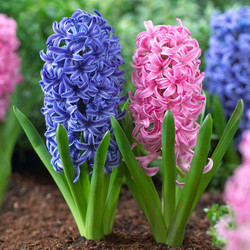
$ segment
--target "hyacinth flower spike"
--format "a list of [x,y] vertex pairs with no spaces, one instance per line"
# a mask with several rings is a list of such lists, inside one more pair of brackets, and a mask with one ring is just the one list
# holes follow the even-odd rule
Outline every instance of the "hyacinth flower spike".
[[[154,26],[151,21],[144,22],[147,30],[137,35],[136,48],[132,65],[135,70],[131,78],[136,88],[134,96],[129,92],[131,102],[126,120],[134,123],[134,128],[130,124],[126,124],[124,131],[114,117],[110,118],[116,140],[126,165],[125,170],[125,179],[128,186],[147,218],[156,241],[175,247],[181,246],[184,238],[185,229],[192,212],[219,165],[222,158],[231,142],[240,122],[243,111],[243,103],[241,99],[227,124],[219,142],[210,159],[208,157],[212,132],[212,118],[210,114],[203,120],[206,100],[202,90],[202,82],[204,74],[199,71],[199,58],[201,51],[197,41],[190,37],[190,33],[187,28],[182,25],[181,21],[177,19],[179,26],[168,26],[162,25]],[[160,198],[150,177],[157,173],[159,166],[148,167],[149,163],[154,160],[161,161],[161,170],[163,174],[162,189],[162,197]],[[131,138],[126,136],[132,134]]]
[[45,63],[41,73],[42,79],[40,84],[44,94],[44,106],[41,113],[45,116],[47,130],[45,134],[47,148],[32,124],[18,109],[14,108],[15,113],[35,150],[54,179],[62,193],[74,217],[81,235],[88,239],[99,240],[105,235],[111,233],[119,194],[123,177],[123,169],[120,165],[120,153],[112,131],[110,117],[114,116],[119,120],[125,116],[126,110],[118,113],[118,105],[124,101],[124,97],[120,97],[123,87],[124,80],[123,76],[124,72],[119,69],[120,65],[124,63],[121,53],[121,48],[112,28],[98,11],[94,11],[96,16],[81,10],[76,10],[71,17],[62,18],[59,23],[54,22],[53,29],[55,33],[47,39],[47,51],[40,54]]

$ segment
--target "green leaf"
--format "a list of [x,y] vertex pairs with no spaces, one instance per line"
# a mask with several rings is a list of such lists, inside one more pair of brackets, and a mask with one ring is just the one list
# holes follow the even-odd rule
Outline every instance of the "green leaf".
[[244,105],[242,100],[241,98],[238,102],[236,107],[225,128],[221,138],[211,157],[213,161],[213,168],[207,173],[202,176],[201,183],[192,209],[193,211],[195,207],[210,181],[213,175],[219,166],[220,163],[232,140],[237,130],[241,120],[243,113],[244,109]]
[[11,159],[7,156],[1,151],[0,152],[0,188],[0,210],[2,205],[2,204],[4,200],[5,194],[7,190],[8,185],[11,173]]
[[91,182],[89,198],[86,219],[86,239],[99,240],[104,236],[103,227],[103,210],[104,206],[102,203],[106,201],[105,197],[102,196],[106,194],[106,192],[103,193],[103,184],[105,176],[104,171],[104,167],[110,140],[110,132],[108,131],[104,136],[95,154],[93,172]]
[[82,188],[81,183],[78,181],[74,183],[73,182],[76,176],[76,172],[70,155],[70,151],[69,147],[68,136],[67,132],[65,128],[62,124],[59,124],[56,131],[56,137],[57,145],[61,161],[62,161],[63,168],[66,179],[69,187],[79,215],[79,219],[81,220],[81,224],[84,226],[87,207],[86,201],[84,200],[84,196]]
[[202,93],[205,97],[204,107],[202,112],[199,116],[197,120],[197,123],[201,125],[204,119],[205,115],[206,108],[207,104],[207,95],[204,91],[203,89],[202,92]]
[[111,174],[104,174],[102,178],[103,178],[102,183],[100,199],[100,209],[101,213],[100,220],[101,221],[100,224],[102,227],[102,231],[104,235],[104,231],[105,225],[103,225],[103,220],[104,222],[103,216],[104,218],[105,209],[107,198],[109,191],[109,187],[111,179]]
[[127,113],[125,117],[125,124],[124,128],[125,134],[126,134],[128,139],[131,144],[132,140],[132,135],[133,125],[133,121],[132,116],[130,111],[127,111]]
[[[124,132],[114,117],[111,117],[112,126],[114,133],[118,146],[127,166],[130,173],[136,184],[136,189],[141,190],[141,196],[139,199],[145,204],[142,206],[147,208],[147,212],[144,211],[148,219],[149,223],[151,223],[151,228],[154,236],[157,242],[161,242],[163,243],[166,237],[166,225],[164,219],[162,215],[161,207],[161,203],[158,195],[151,178],[146,175],[144,170],[140,167],[133,153],[129,142]],[[136,193],[136,191],[134,192],[131,193]]]
[[[32,146],[49,172],[52,176],[55,181],[61,186],[65,188],[65,192],[67,193],[68,188],[65,181],[62,179],[65,179],[64,176],[54,171],[53,167],[50,162],[51,162],[51,156],[48,151],[41,137],[33,125],[28,119],[20,110],[15,107],[13,107],[14,112],[19,122],[27,136]],[[71,197],[70,193],[68,193],[70,196]]]
[[214,128],[215,132],[220,136],[222,136],[223,133],[226,126],[226,121],[224,113],[223,108],[219,99],[219,97],[216,93],[212,98],[213,108],[213,112]]
[[[218,95],[213,95],[213,109],[214,125],[215,131],[219,137],[221,137],[225,129],[226,125],[226,120],[225,115],[223,109],[223,107],[221,103]],[[231,163],[233,163],[237,165],[240,164],[240,159],[239,155],[234,148],[231,142],[230,145],[224,156],[225,160]]]
[[129,110],[129,106],[128,105],[130,101],[129,97],[123,105],[121,110],[123,111],[125,108],[127,112]]
[[112,232],[113,225],[115,216],[116,206],[117,208],[118,199],[123,181],[124,172],[125,164],[121,163],[119,167],[114,168],[111,177],[110,185],[110,189],[108,194],[107,201],[105,206],[103,219],[104,233],[106,235]]
[[80,222],[78,213],[75,206],[70,190],[64,175],[56,172],[50,162],[51,162],[51,156],[48,151],[41,137],[33,125],[23,113],[18,109],[14,107],[13,108],[14,112],[20,124],[24,130],[32,146],[43,163],[56,183],[61,192],[71,211],[74,217],[79,229],[81,235],[83,235],[82,226]]
[[163,214],[167,227],[169,227],[175,212],[175,206],[176,184],[176,171],[175,148],[175,125],[173,113],[169,109],[165,115],[163,120],[162,127],[162,155],[163,159],[162,162],[163,169],[162,192]]
[[81,184],[84,196],[84,199],[87,205],[88,202],[90,186],[90,182],[89,173],[87,162],[85,162],[81,165],[80,170],[80,175],[79,180]]
[[150,226],[153,224],[151,220],[150,213],[148,208],[144,201],[144,198],[143,198],[145,190],[141,190],[139,186],[137,184],[132,176],[131,176],[129,171],[125,163],[124,165],[124,172],[125,182],[133,196],[134,197],[147,218],[150,225]]
[[207,156],[209,151],[212,132],[212,120],[211,115],[208,115],[204,121],[200,129],[194,154],[190,169],[187,175],[185,184],[178,203],[175,214],[170,227],[168,231],[167,238],[167,244],[171,246],[176,247],[181,246],[184,238],[185,228],[189,219],[193,205],[200,183],[205,165],[207,160]]
[[[226,243],[226,239],[221,238],[218,234],[216,229],[218,221],[221,219],[225,216],[229,217],[231,222],[233,219],[230,209],[230,207],[225,205],[219,206],[217,203],[210,208],[207,208],[203,210],[207,213],[207,217],[210,221],[210,230],[207,232],[208,234],[213,236],[213,245],[221,246],[221,247]],[[234,225],[231,223],[230,222],[227,226],[228,230],[229,229],[231,224],[232,228]]]
[[[183,190],[180,186],[176,186],[176,203],[175,201],[176,207],[180,199],[181,195],[181,194]],[[177,175],[177,181],[180,183],[185,183],[186,177],[187,177],[186,175],[183,177],[182,177],[179,175]]]

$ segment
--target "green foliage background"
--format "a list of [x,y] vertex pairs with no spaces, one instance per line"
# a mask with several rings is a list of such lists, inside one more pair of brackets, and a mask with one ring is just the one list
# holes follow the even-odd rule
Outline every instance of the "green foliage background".
[[[126,64],[123,67],[127,82],[124,87],[124,93],[127,94],[128,90],[134,90],[131,80],[132,67],[130,65],[135,47],[135,42],[137,34],[145,30],[143,22],[146,20],[152,20],[154,24],[177,25],[176,18],[180,18],[185,26],[190,30],[191,36],[197,39],[203,52],[201,59],[201,70],[204,70],[204,63],[203,56],[208,47],[209,33],[209,21],[211,16],[215,10],[221,11],[242,5],[247,4],[247,0],[237,1],[237,5],[233,0],[224,1],[220,0],[128,0],[45,0],[0,0],[0,13],[4,13],[15,19],[18,25],[18,30],[17,34],[21,43],[19,51],[22,61],[22,67],[21,72],[24,77],[24,81],[20,86],[23,92],[23,98],[27,100],[37,98],[36,103],[30,115],[32,120],[42,135],[44,131],[44,119],[40,113],[40,109],[42,105],[43,94],[39,87],[40,75],[40,70],[42,69],[43,63],[39,55],[39,50],[46,50],[46,39],[53,33],[52,26],[53,21],[60,21],[61,17],[70,16],[78,8],[85,10],[90,13],[93,13],[93,9],[97,9],[103,16],[115,29],[115,34],[119,37],[122,48],[122,55],[125,59]],[[23,143],[19,143],[19,147],[21,148],[28,144]]]
[[[219,0],[215,1],[173,0],[118,0],[105,0],[101,1],[97,0],[21,0],[4,0],[0,2],[0,12],[12,17],[17,21],[18,27],[18,37],[21,43],[20,50],[20,55],[22,59],[22,73],[24,76],[24,83],[27,88],[28,85],[37,86],[40,79],[40,73],[43,63],[39,56],[39,51],[45,49],[47,37],[53,33],[52,26],[53,21],[60,21],[61,17],[70,16],[78,8],[85,10],[93,14],[93,9],[97,9],[109,23],[113,26],[122,46],[122,54],[126,62],[124,68],[126,72],[127,85],[125,86],[125,90],[132,89],[130,81],[132,68],[130,64],[135,46],[135,40],[138,33],[145,30],[143,22],[146,20],[152,20],[154,24],[177,25],[175,18],[180,18],[185,26],[190,29],[192,37],[197,39],[203,52],[208,48],[209,30],[209,21],[212,14],[216,8],[222,11],[232,6],[232,1],[225,1],[225,3]],[[202,69],[204,69],[204,63],[202,59]]]

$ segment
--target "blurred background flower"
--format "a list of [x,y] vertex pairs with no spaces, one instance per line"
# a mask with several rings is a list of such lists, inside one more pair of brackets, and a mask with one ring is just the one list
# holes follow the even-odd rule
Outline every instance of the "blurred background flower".
[[8,112],[7,113],[10,101],[12,101],[12,106],[18,103],[16,96],[18,95],[18,89],[13,93],[16,88],[16,85],[22,81],[22,77],[20,74],[20,61],[21,61],[17,52],[19,46],[19,42],[17,38],[16,33],[17,25],[14,19],[8,17],[4,14],[0,14],[0,209],[5,196],[9,179],[11,172],[11,163],[13,150],[17,140],[19,132],[19,127],[14,116],[12,111]]
[[[250,56],[250,7],[245,6],[240,8],[237,10],[230,10],[222,14],[214,14],[211,20],[211,34],[209,42],[209,49],[206,53],[205,59],[206,65],[205,71],[206,75],[205,80],[207,90],[212,94],[217,93],[223,106],[226,117],[228,119],[233,111],[238,99],[242,98],[245,106],[245,110],[249,110],[250,106]],[[246,129],[250,128],[250,122],[249,122],[245,111],[244,115],[240,124],[240,128],[238,134],[241,134]]]
[[[225,248],[229,250],[240,249],[250,249],[250,237],[249,239],[250,231],[250,184],[249,180],[250,176],[250,154],[249,156],[250,148],[250,130],[244,132],[242,140],[239,147],[243,157],[242,163],[235,171],[233,175],[227,182],[224,195],[226,201],[230,207],[233,214],[233,216],[222,217],[218,224],[218,228],[217,231],[220,237],[224,238],[226,242]],[[233,222],[234,226],[233,227],[229,224]]]
[[17,51],[19,46],[19,42],[16,36],[16,30],[17,26],[15,20],[11,18],[8,18],[5,14],[0,14],[0,122],[5,122],[5,115],[8,108],[10,99],[9,95],[13,92],[17,84],[22,81],[22,77],[19,73],[20,69],[20,59],[16,51]]

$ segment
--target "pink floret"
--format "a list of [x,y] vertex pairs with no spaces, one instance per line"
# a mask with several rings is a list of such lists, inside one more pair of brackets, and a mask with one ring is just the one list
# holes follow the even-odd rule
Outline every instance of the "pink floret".
[[170,110],[174,113],[176,134],[175,151],[177,164],[184,172],[188,172],[193,156],[197,138],[200,127],[196,120],[203,110],[204,106],[205,96],[201,94],[202,88],[202,81],[204,77],[204,73],[200,73],[199,67],[200,63],[199,57],[201,53],[197,40],[190,37],[190,33],[187,28],[182,25],[181,21],[177,19],[179,26],[168,26],[162,25],[154,26],[151,21],[145,22],[146,30],[138,35],[136,41],[136,49],[133,58],[134,64],[131,65],[135,70],[132,75],[132,81],[136,88],[134,97],[130,91],[129,96],[132,103],[129,107],[132,114],[135,125],[133,133],[139,143],[141,143],[145,149],[155,156],[155,153],[161,151],[161,127],[166,110]]
[[19,48],[19,42],[16,36],[16,22],[12,18],[8,18],[5,14],[0,14],[0,122],[5,120],[5,114],[8,108],[9,100],[9,96],[14,90],[16,85],[22,81],[22,76],[19,75],[20,63],[20,59],[15,51]]

